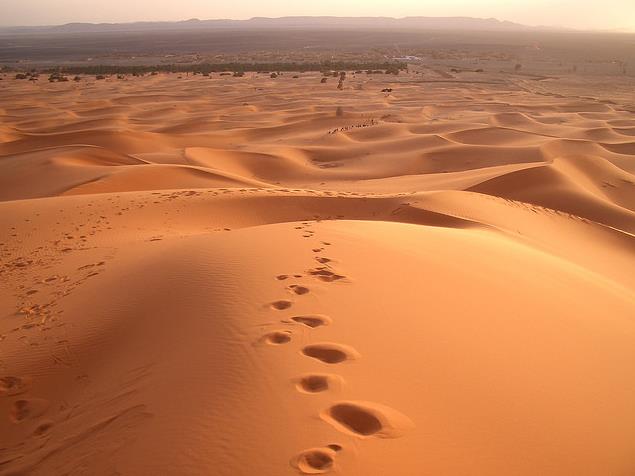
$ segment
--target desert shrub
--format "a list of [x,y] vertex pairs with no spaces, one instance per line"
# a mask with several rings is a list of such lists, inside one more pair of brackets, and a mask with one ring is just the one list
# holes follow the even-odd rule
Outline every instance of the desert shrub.
[[270,76],[270,78],[274,79],[278,77],[278,74],[274,72],[275,73],[271,73]]
[[45,73],[58,72],[66,74],[101,75],[126,74],[136,74],[140,75],[147,74],[156,75],[160,72],[173,73],[217,73],[229,71],[244,72],[253,71],[265,74],[287,72],[301,72],[320,71],[325,76],[338,76],[340,71],[355,71],[359,73],[363,71],[370,71],[374,74],[382,74],[386,70],[402,70],[408,68],[405,63],[390,61],[381,62],[326,61],[317,63],[301,62],[250,63],[246,62],[217,63],[180,64],[140,65],[119,65],[97,64],[77,66],[67,66],[51,68]]
[[49,82],[53,82],[68,81],[68,80],[65,76],[58,72],[51,73],[48,79]]
[[321,78],[321,81],[320,81],[322,84],[327,82],[327,78],[325,77]]
[[103,75],[96,75],[96,80],[104,80],[107,78]]
[[244,72],[240,71],[241,72],[235,72],[233,73],[233,77],[244,77]]
[[19,73],[15,75],[15,79],[22,80],[23,80],[27,79],[27,75],[23,73]]

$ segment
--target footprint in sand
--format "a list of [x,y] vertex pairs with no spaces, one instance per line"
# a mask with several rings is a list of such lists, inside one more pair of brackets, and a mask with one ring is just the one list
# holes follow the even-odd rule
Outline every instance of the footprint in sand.
[[32,435],[35,437],[43,437],[47,435],[53,427],[54,426],[54,422],[50,420],[45,420],[40,423],[34,430]]
[[309,288],[300,285],[294,284],[295,285],[290,285],[288,288],[289,290],[297,295],[303,295],[309,293]]
[[308,327],[313,328],[329,325],[332,323],[332,319],[330,317],[323,315],[319,315],[309,315],[295,316],[291,317],[291,321],[301,324]]
[[44,399],[35,398],[33,399],[24,399],[15,401],[12,406],[10,412],[10,418],[13,422],[18,423],[24,420],[38,417],[44,414],[48,410],[49,402]]
[[321,417],[340,431],[354,436],[361,437],[396,438],[402,436],[407,431],[414,427],[413,422],[407,417],[396,410],[380,404],[361,401],[347,401],[334,404],[322,413]]
[[291,341],[291,332],[287,331],[274,331],[269,333],[264,336],[264,341],[269,344],[274,345],[279,345],[287,343]]
[[328,364],[334,364],[346,361],[359,359],[360,355],[356,350],[351,347],[339,344],[326,342],[310,344],[302,348],[302,353],[307,356]]
[[312,448],[303,451],[291,461],[291,465],[304,474],[321,474],[326,473],[334,469],[336,452],[329,446],[322,448]]
[[288,300],[279,300],[271,303],[271,307],[274,309],[279,310],[284,310],[289,308],[292,306],[292,302]]
[[0,378],[0,396],[14,396],[22,394],[29,390],[32,381],[28,378],[22,377],[7,376]]
[[289,278],[289,275],[279,275],[275,277],[277,278],[275,279],[280,280],[285,280]]
[[316,277],[316,278],[326,282],[331,282],[343,279],[345,278],[345,276],[337,274],[325,267],[322,267],[310,270],[309,269],[309,274]]
[[343,381],[342,377],[332,374],[308,374],[300,377],[295,380],[297,390],[302,393],[311,394],[321,393],[329,390],[341,388]]

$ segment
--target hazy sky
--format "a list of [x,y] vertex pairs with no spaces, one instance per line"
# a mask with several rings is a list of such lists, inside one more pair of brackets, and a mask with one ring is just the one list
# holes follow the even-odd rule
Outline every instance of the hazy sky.
[[607,29],[627,28],[635,31],[635,0],[441,0],[316,0],[312,1],[284,0],[40,0],[0,0],[0,25],[41,25],[74,22],[124,22],[142,20],[167,20],[227,18],[242,19],[258,16],[319,15],[352,16],[458,16],[491,17],[532,25],[554,25],[578,28]]

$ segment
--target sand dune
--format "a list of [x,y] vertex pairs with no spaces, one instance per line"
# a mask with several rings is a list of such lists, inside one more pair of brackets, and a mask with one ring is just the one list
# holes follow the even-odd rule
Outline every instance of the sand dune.
[[243,78],[161,75],[135,79],[36,84],[6,80],[0,88],[0,349],[0,475],[124,474],[274,476],[299,474],[485,476],[629,475],[635,472],[635,272],[635,118],[625,105],[570,93],[565,84],[557,94],[533,93],[526,83],[417,83],[413,74],[390,78],[349,76],[342,92],[313,74],[270,80],[250,74]]

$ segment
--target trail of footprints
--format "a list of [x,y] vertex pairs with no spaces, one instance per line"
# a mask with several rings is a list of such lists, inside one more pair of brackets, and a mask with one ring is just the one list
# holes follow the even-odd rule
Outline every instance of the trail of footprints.
[[28,420],[39,420],[39,422],[32,431],[32,436],[37,437],[41,437],[47,434],[51,429],[53,425],[52,421],[39,418],[43,417],[49,408],[50,404],[48,400],[42,398],[28,397],[31,387],[31,379],[26,377],[5,376],[0,379],[0,397],[4,397],[14,399],[9,411],[8,418],[12,423],[19,424]]
[[[344,434],[361,438],[373,437],[390,438],[401,436],[412,424],[408,418],[395,410],[376,403],[360,401],[341,401],[333,404],[321,413],[322,419]],[[291,465],[304,474],[318,474],[327,473],[335,469],[337,454],[344,450],[342,445],[333,443],[324,446],[306,449],[291,459]],[[331,342],[316,342],[305,345],[300,351],[304,356],[330,366],[358,360],[362,357],[353,347],[343,344]],[[294,381],[297,391],[308,395],[322,393],[342,386],[344,382],[339,375],[328,373],[309,373],[298,377]],[[322,241],[318,247],[311,248],[316,255],[315,260],[318,265],[308,271],[308,275],[320,281],[328,283],[347,279],[334,271],[330,264],[332,260],[322,254],[331,243]],[[295,315],[281,320],[282,323],[296,325],[311,330],[333,324],[332,319],[327,315],[317,314]],[[284,329],[271,331],[263,336],[261,341],[274,346],[282,345],[291,342],[293,335],[293,330]],[[288,298],[270,302],[270,308],[275,311],[287,312],[293,305],[293,301]],[[286,286],[286,291],[299,297],[310,293],[310,288],[294,283]],[[301,232],[303,238],[315,238],[315,232],[310,229],[311,223],[303,222],[301,226],[294,227]],[[302,274],[282,274],[275,277],[280,282],[304,277]]]

